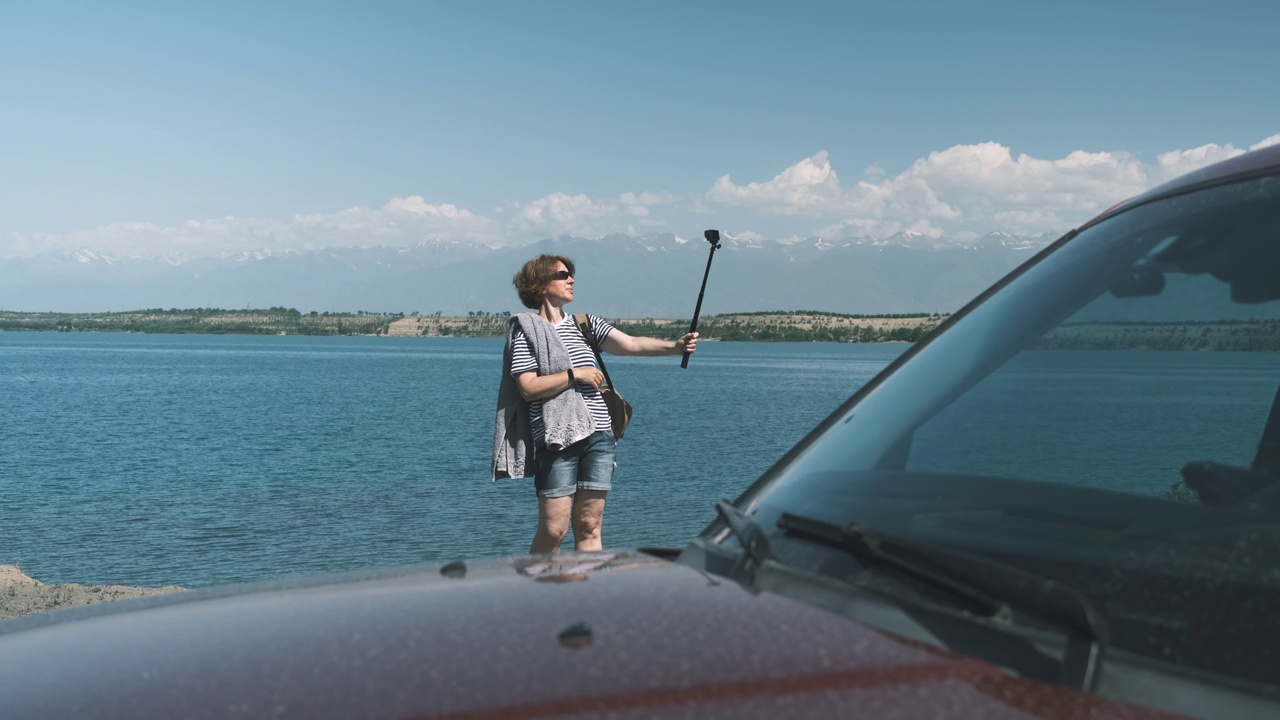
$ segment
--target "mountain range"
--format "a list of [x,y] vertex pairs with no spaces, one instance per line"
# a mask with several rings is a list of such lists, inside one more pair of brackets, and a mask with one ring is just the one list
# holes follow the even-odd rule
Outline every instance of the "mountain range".
[[[495,247],[443,240],[427,240],[411,246],[335,247],[312,251],[258,252],[219,257],[118,257],[91,251],[0,259],[0,309],[13,311],[98,312],[161,308],[242,308],[292,307],[304,312],[394,312],[453,315],[521,309],[510,279],[522,262],[541,252],[572,257],[577,267],[575,310],[620,317],[691,317],[711,248],[707,242],[665,234],[634,236],[615,234],[593,239],[565,236],[516,247]],[[968,244],[906,232],[883,238],[808,239],[801,241],[724,239],[712,262],[702,310],[705,314],[800,309],[859,314],[952,312],[1053,240],[1053,235],[1030,237],[993,233]]]

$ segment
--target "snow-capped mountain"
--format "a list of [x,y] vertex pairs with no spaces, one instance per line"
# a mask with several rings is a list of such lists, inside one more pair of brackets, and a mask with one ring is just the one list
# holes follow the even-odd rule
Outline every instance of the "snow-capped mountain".
[[[79,312],[179,307],[294,307],[303,311],[376,311],[463,314],[472,310],[520,310],[510,279],[519,265],[534,254],[545,252],[570,256],[578,266],[577,307],[613,317],[686,317],[691,314],[711,246],[701,238],[664,233],[633,236],[617,234],[591,239],[576,237],[549,238],[523,247],[493,247],[456,241],[428,240],[409,246],[332,247],[308,251],[265,250],[222,257],[118,257],[88,249],[0,261],[0,309]],[[904,232],[888,237],[814,237],[784,241],[722,236],[704,300],[703,312],[803,309],[864,313],[953,311],[1056,236],[1024,237],[995,232],[968,243]]]

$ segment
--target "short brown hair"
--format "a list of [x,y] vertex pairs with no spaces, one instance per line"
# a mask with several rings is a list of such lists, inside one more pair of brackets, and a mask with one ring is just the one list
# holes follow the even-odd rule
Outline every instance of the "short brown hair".
[[526,262],[515,274],[512,281],[523,305],[531,309],[537,309],[541,307],[547,287],[552,280],[558,263],[562,263],[571,275],[575,275],[575,267],[572,260],[564,256],[541,254]]

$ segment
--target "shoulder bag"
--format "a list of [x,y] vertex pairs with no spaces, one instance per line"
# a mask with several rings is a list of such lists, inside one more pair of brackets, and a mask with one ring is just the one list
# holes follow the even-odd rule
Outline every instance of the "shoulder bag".
[[587,315],[583,314],[574,314],[575,322],[595,354],[598,365],[605,378],[605,384],[599,389],[608,409],[615,438],[621,439],[631,419],[633,412],[632,407],[615,388],[610,378],[602,358],[595,335]]

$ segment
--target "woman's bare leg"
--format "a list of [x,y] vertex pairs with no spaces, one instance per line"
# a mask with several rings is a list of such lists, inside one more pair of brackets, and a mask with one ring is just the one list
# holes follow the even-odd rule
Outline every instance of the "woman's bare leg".
[[574,495],[552,498],[538,497],[539,516],[537,529],[530,550],[530,554],[551,554],[558,553],[562,542],[569,529],[571,511],[574,505]]
[[607,492],[602,490],[577,490],[572,507],[572,524],[576,551],[597,551],[602,549],[602,518]]

